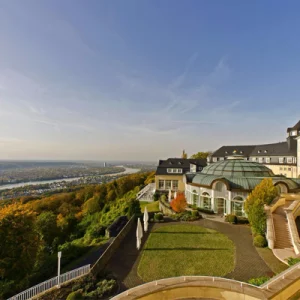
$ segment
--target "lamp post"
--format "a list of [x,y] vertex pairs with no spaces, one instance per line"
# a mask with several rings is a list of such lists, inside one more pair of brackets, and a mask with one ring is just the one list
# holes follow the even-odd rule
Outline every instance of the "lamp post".
[[61,257],[62,253],[60,250],[58,253],[58,274],[57,283],[57,287],[60,288],[60,275],[61,261]]

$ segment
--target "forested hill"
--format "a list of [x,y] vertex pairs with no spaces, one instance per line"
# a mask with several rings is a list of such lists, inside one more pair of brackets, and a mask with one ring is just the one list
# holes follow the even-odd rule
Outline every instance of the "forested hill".
[[89,250],[90,246],[101,244],[105,239],[105,230],[118,216],[125,215],[131,216],[136,212],[140,212],[139,202],[135,200],[137,192],[145,185],[154,180],[154,172],[135,174],[120,178],[112,182],[95,186],[88,186],[75,192],[57,194],[39,199],[22,198],[17,201],[0,209],[0,238],[1,242],[0,253],[0,300],[55,275],[57,264],[57,251],[63,251],[62,267]]

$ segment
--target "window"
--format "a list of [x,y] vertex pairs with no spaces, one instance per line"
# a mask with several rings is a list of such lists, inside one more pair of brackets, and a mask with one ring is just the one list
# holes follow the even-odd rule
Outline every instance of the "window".
[[241,216],[245,215],[243,213],[243,202],[241,201],[231,201],[231,213],[237,216]]
[[211,209],[211,199],[209,194],[205,192],[204,192],[201,197],[202,203],[201,203],[203,208],[210,209]]
[[200,171],[202,171],[203,167],[201,166],[199,166],[198,169]]
[[278,169],[281,171],[284,169],[281,167]]
[[222,161],[224,160],[224,157],[220,157],[219,160]]
[[164,189],[164,180],[159,180],[159,189]]
[[263,163],[263,157],[259,157],[259,163]]
[[213,162],[217,162],[217,157],[213,157]]
[[288,168],[284,167],[284,171],[288,170],[286,169]]
[[258,150],[258,153],[261,153],[261,150]]
[[178,180],[173,180],[172,183],[172,189],[176,191],[177,189],[178,191]]
[[225,151],[225,154],[228,154],[228,151]]
[[284,163],[284,158],[282,157],[279,158],[279,163]]
[[269,151],[265,150],[264,149],[264,153],[267,153]]
[[182,173],[182,169],[178,169],[168,168],[167,171],[167,173]]
[[252,157],[252,161],[256,161],[256,157]]
[[165,189],[171,189],[171,180],[166,180],[165,182],[166,186],[165,184]]
[[240,151],[240,154],[243,154],[243,151]]
[[290,135],[293,136],[297,136],[297,131],[295,130],[296,131],[292,131]]
[[291,171],[291,168],[288,168],[288,171]]
[[288,157],[287,159],[287,163],[292,163],[293,159],[292,157]]
[[270,158],[268,156],[266,159],[265,157],[265,162],[268,163],[270,163]]

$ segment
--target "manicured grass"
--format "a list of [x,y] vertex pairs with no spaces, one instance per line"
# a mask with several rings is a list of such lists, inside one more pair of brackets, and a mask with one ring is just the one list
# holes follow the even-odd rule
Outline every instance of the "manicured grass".
[[144,247],[138,269],[139,276],[146,282],[164,278],[189,275],[223,276],[230,272],[234,269],[234,243],[224,235],[216,231],[195,225],[181,224],[179,225],[172,225],[164,226],[151,233]]
[[289,268],[289,266],[283,263],[278,259],[275,257],[271,249],[267,248],[256,248],[257,251],[261,257],[269,267],[275,274],[280,273],[288,268]]
[[155,212],[159,211],[159,202],[157,201],[152,202],[140,201],[140,203],[141,211],[144,212],[144,209],[146,205],[147,207],[148,212]]

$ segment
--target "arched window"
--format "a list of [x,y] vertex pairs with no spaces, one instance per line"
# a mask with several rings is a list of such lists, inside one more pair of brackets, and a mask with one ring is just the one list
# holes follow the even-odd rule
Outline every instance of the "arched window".
[[211,198],[209,194],[210,193],[204,192],[203,192],[201,196],[201,202],[200,206],[207,209],[211,209]]
[[232,199],[231,204],[231,213],[237,216],[244,216],[244,201],[243,197],[240,196],[236,196]]

